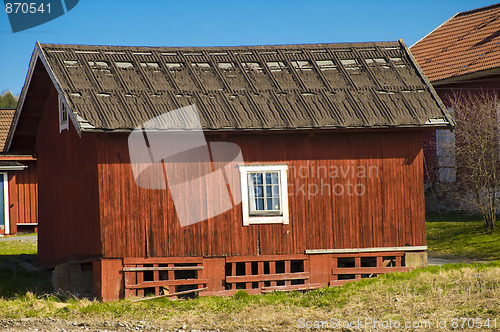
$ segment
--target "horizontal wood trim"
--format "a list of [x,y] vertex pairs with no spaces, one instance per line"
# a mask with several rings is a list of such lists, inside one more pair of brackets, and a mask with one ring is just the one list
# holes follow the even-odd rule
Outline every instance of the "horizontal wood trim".
[[[206,291],[200,292],[200,296],[230,296],[234,295],[237,291],[240,291],[237,289],[234,289],[230,290],[210,291]],[[257,295],[262,293],[261,289],[257,288],[258,289],[244,289],[245,292],[251,295]]]
[[123,270],[125,272],[129,272],[148,271],[171,271],[192,270],[202,270],[204,266],[184,266],[180,267],[124,267]]
[[316,289],[324,287],[324,285],[320,283],[316,283],[312,284],[294,285],[283,286],[279,286],[263,287],[262,290],[263,293],[267,293],[275,291],[286,291],[301,290],[305,290]]
[[241,262],[266,261],[276,261],[299,260],[303,260],[308,259],[308,256],[303,254],[294,254],[288,255],[273,255],[241,256],[234,256],[226,257],[226,263]]
[[144,282],[137,284],[129,285],[125,285],[125,288],[130,289],[135,289],[155,287],[168,286],[191,285],[202,284],[206,284],[212,280],[208,279],[179,279],[177,280],[168,280],[156,281]]
[[18,221],[17,226],[38,226],[38,223],[27,223],[19,222]]
[[332,270],[332,274],[368,274],[375,273],[373,274],[385,273],[400,272],[404,272],[408,271],[412,269],[411,267],[356,267],[354,268],[333,268]]
[[350,253],[354,253],[377,252],[383,252],[404,251],[402,252],[409,251],[423,251],[427,250],[427,246],[408,246],[404,247],[384,247],[362,248],[336,249],[306,249],[305,252],[307,254],[331,254]]
[[350,254],[350,253],[337,254],[333,254],[333,257],[338,258],[343,258],[362,257],[370,257],[391,256],[396,256],[396,257],[405,255],[404,254],[404,252],[401,252],[396,251],[392,252],[374,252]]
[[290,280],[309,279],[309,272],[303,272],[301,273],[292,273],[270,274],[251,275],[239,276],[226,276],[226,283],[239,283],[250,282],[269,281]]
[[200,288],[189,290],[178,292],[167,294],[149,297],[133,300],[130,302],[138,302],[150,300],[167,297],[171,297],[181,295],[187,294],[208,290],[208,287],[203,287],[205,288]]
[[197,263],[201,264],[203,261],[203,257],[154,257],[146,258],[137,257],[133,258],[124,258],[123,263],[125,265],[129,265],[152,264],[170,264],[191,263]]

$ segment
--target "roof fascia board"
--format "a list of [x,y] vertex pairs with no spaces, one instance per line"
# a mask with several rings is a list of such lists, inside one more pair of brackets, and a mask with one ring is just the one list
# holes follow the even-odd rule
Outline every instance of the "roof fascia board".
[[38,40],[35,46],[35,49],[31,57],[27,75],[21,93],[19,100],[17,104],[16,111],[14,115],[13,121],[7,137],[5,146],[7,147],[6,151],[9,151],[11,145],[12,139],[13,134],[17,128],[19,118],[21,109],[23,108],[26,95],[31,82],[32,76],[38,57],[40,51],[38,45]]
[[419,74],[429,88],[431,94],[434,99],[437,103],[441,110],[441,111],[449,124],[448,128],[451,129],[455,127],[455,123],[451,115],[447,110],[434,88],[424,73],[420,66],[411,52],[405,43],[403,39],[398,40],[412,62],[416,69]]
[[434,81],[431,83],[435,86],[438,86],[448,84],[458,83],[462,83],[465,81],[472,79],[479,79],[485,77],[492,76],[490,75],[500,74],[500,66],[498,67],[473,72],[457,76],[449,77],[439,80]]
[[[347,128],[341,127],[324,127],[318,128],[306,127],[289,129],[291,128],[268,128],[262,129],[258,128],[236,129],[232,128],[212,130],[208,129],[202,129],[204,133],[224,134],[225,133],[248,133],[283,132],[311,131],[326,132],[340,133],[340,132],[364,130],[369,131],[397,130],[408,129],[414,130],[441,129],[451,129],[452,125],[448,122],[428,123],[421,125],[386,126],[374,127],[351,127]],[[124,134],[131,133],[133,129],[115,129],[111,130],[107,129],[91,128],[82,128],[82,132],[93,133]],[[154,132],[163,132],[160,130],[150,130]],[[178,130],[178,132],[186,132],[186,130]],[[165,130],[165,132],[171,132],[174,130]]]
[[62,102],[66,107],[69,111],[68,114],[80,138],[81,136],[81,128],[79,123],[77,120],[75,115],[69,106],[66,95],[62,89],[60,84],[58,80],[53,73],[52,69],[50,65],[45,56],[44,50],[39,42],[37,40],[37,45],[40,49],[39,56],[40,59],[44,65],[54,85]]
[[[72,110],[66,100],[66,96],[62,90],[56,77],[55,77],[42,49],[41,44],[37,40],[33,53],[31,57],[27,75],[22,90],[13,120],[12,125],[6,140],[7,151],[9,151],[11,146],[13,135],[17,127],[21,112],[23,108],[27,93],[29,89],[33,75],[34,70],[38,59],[42,62],[58,93],[61,97],[62,101],[66,106],[68,110]],[[81,135],[81,130],[79,124],[72,111],[68,113],[80,137]]]

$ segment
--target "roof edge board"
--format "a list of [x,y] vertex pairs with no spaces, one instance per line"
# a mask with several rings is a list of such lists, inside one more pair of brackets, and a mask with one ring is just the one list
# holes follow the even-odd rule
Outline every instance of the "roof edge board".
[[[310,130],[328,131],[335,129],[336,131],[353,130],[385,130],[389,129],[393,130],[408,129],[453,129],[454,125],[447,120],[446,122],[437,122],[433,123],[429,122],[422,124],[395,126],[386,126],[372,127],[364,126],[342,127],[335,127],[331,126],[325,127],[312,127],[290,128],[255,128],[237,129],[233,128],[221,129],[204,129],[201,131],[208,133],[225,133],[232,132],[236,133],[247,132],[260,132],[258,133],[266,132],[289,131],[312,131]],[[88,128],[82,127],[82,132],[103,133],[107,133],[111,134],[116,133],[130,133],[134,130],[122,128],[112,129]],[[154,132],[160,132],[163,130],[150,130]],[[183,132],[186,130],[179,129],[178,132]],[[164,131],[172,132],[171,128]]]
[[[24,106],[25,99],[30,86],[36,64],[38,59],[42,62],[54,86],[61,97],[63,102],[70,111],[71,109],[66,101],[66,97],[57,79],[53,74],[52,70],[46,58],[40,43],[38,40],[35,45],[35,48],[31,57],[27,75],[19,99],[13,121],[6,140],[6,151],[9,151],[12,143],[13,136],[16,131],[21,112]],[[79,136],[81,136],[81,131],[80,126],[75,117],[72,111],[68,113],[77,131]]]
[[430,93],[440,108],[444,116],[450,125],[451,129],[455,127],[455,123],[451,115],[448,111],[429,80],[426,76],[415,58],[405,43],[403,39],[398,40],[412,62],[416,69],[418,73],[424,81],[429,88]]
[[491,75],[500,74],[500,64],[499,66],[485,69],[483,70],[466,73],[459,75],[453,76],[449,76],[439,80],[432,81],[432,84],[437,86],[446,84],[461,83],[466,80],[479,78],[486,77]]
[[24,105],[25,98],[31,82],[33,72],[37,62],[39,55],[40,49],[38,40],[35,45],[35,48],[32,54],[30,61],[26,78],[16,108],[16,112],[15,112],[11,127],[7,136],[5,145],[6,147],[5,151],[9,151],[12,142],[13,134],[17,128],[18,121],[19,119],[20,113]]
[[55,87],[61,100],[69,111],[68,114],[80,138],[81,136],[81,128],[80,124],[72,110],[67,101],[67,97],[62,89],[60,84],[51,67],[45,56],[45,54],[41,44],[37,40],[37,44],[40,48],[40,53],[42,56],[39,55],[40,60],[41,60],[45,67],[45,68]]

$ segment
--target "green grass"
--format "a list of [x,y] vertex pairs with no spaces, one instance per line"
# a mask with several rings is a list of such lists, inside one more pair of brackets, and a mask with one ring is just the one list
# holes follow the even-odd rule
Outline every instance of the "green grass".
[[32,254],[37,254],[37,244],[35,241],[25,240],[23,239],[24,235],[16,236],[15,239],[7,241],[0,241],[0,260],[2,256],[9,255]]
[[54,295],[36,295],[30,292],[8,298],[0,298],[0,319],[16,319],[28,317],[69,319],[73,321],[113,321],[128,322],[147,321],[154,322],[168,329],[174,329],[185,323],[192,328],[205,329],[237,330],[242,329],[297,330],[297,318],[304,317],[315,319],[329,319],[333,317],[351,320],[368,317],[381,320],[390,318],[401,320],[432,320],[456,317],[477,317],[494,319],[500,315],[500,262],[491,262],[487,264],[461,264],[429,267],[404,273],[387,274],[380,277],[347,284],[341,287],[325,288],[307,292],[275,293],[264,295],[250,295],[241,290],[232,297],[204,297],[188,300],[173,301],[166,298],[134,303],[129,299],[106,303],[84,299],[61,298]]
[[445,255],[450,255],[468,259],[487,260],[500,260],[500,228],[498,225],[495,232],[486,232],[480,216],[457,213],[448,213],[440,216],[437,214],[426,214],[426,226],[427,244],[430,254]]

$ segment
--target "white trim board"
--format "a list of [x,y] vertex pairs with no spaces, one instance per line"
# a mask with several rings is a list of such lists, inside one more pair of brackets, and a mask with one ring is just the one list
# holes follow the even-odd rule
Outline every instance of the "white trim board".
[[381,252],[386,252],[409,251],[423,251],[427,250],[427,246],[406,246],[404,247],[382,247],[360,248],[334,249],[306,249],[304,254],[331,254],[352,253],[358,253]]

